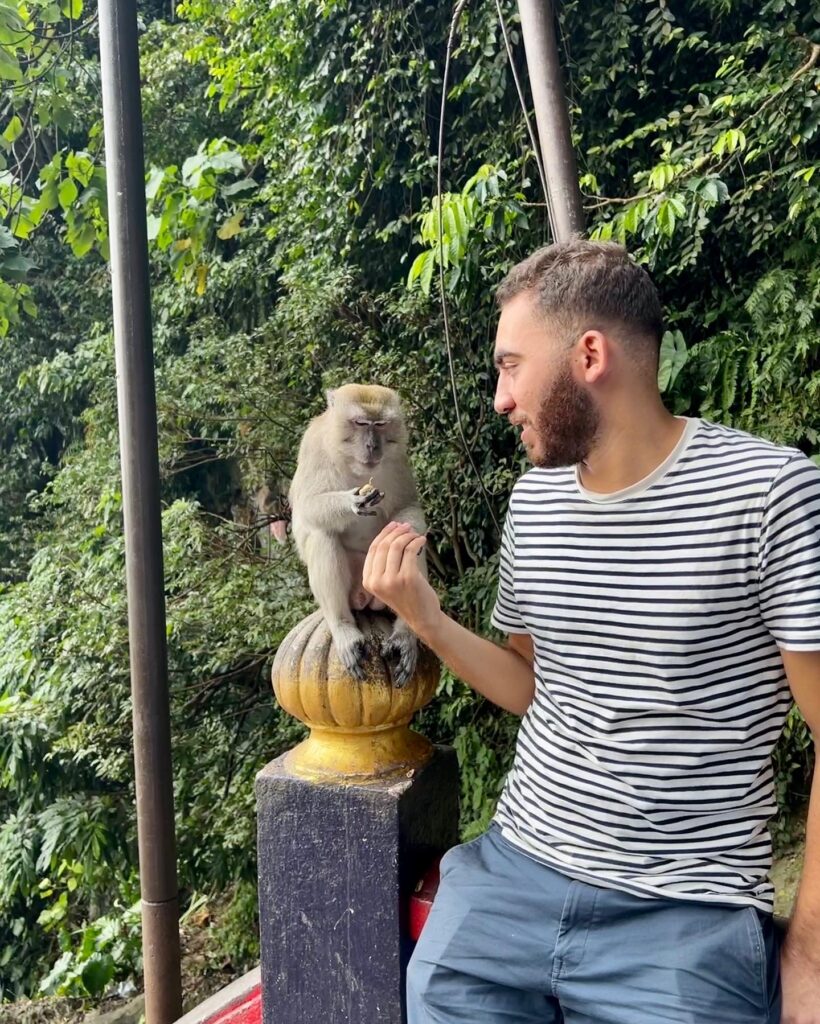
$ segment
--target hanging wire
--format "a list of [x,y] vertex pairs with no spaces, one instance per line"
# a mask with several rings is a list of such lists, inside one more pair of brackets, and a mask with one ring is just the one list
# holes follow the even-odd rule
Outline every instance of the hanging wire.
[[458,389],[456,384],[448,310],[446,298],[444,272],[442,186],[442,168],[443,160],[446,104],[450,63],[457,22],[468,0],[458,0],[454,8],[449,31],[443,75],[438,144],[437,175],[438,231],[439,255],[439,288],[450,381],[457,427],[463,447],[480,487],[485,502],[498,535],[501,535],[501,528],[493,507],[490,497],[474,459],[464,431],[458,397]]

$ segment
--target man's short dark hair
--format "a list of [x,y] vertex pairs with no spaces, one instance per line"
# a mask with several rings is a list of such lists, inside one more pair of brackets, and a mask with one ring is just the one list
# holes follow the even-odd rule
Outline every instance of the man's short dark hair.
[[662,307],[655,287],[648,274],[619,243],[574,239],[541,248],[511,269],[496,291],[496,302],[501,307],[522,292],[532,292],[538,310],[570,340],[572,335],[587,329],[617,329],[624,342],[645,341],[656,357],[664,329]]

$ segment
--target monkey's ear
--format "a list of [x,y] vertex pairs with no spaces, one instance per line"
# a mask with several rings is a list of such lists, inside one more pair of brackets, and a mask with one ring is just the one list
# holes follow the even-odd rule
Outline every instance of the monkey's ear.
[[325,393],[328,408],[332,408],[334,406],[336,394],[336,389],[327,389]]

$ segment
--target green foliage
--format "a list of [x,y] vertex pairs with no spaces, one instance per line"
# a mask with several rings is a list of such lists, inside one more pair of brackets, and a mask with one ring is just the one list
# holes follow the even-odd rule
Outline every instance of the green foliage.
[[[202,143],[197,152],[183,163],[181,169],[173,165],[164,169],[152,168],[148,176],[145,193],[149,206],[148,224],[148,237],[160,251],[170,250],[170,265],[176,280],[194,281],[197,295],[204,295],[211,256],[216,239],[227,242],[240,234],[245,211],[240,198],[256,191],[257,185],[252,179],[243,176],[244,162],[241,154],[221,138]],[[233,176],[233,181],[223,182],[222,177]]]
[[40,980],[39,994],[46,995],[100,997],[112,981],[129,977],[142,968],[140,900],[126,907],[116,901],[111,912],[74,930],[68,925],[71,918],[69,905],[71,897],[81,886],[84,872],[81,864],[63,861],[57,869],[55,881],[48,877],[41,880],[38,887],[41,898],[51,901],[39,915],[38,924],[48,933],[56,933],[62,952],[49,972]]
[[220,915],[214,928],[214,937],[216,948],[229,963],[236,974],[240,974],[258,964],[260,953],[257,887],[255,879],[238,883],[230,892],[230,901],[224,912]]
[[528,226],[528,219],[521,205],[525,195],[519,192],[511,196],[501,195],[508,177],[504,170],[485,164],[468,181],[460,194],[443,193],[441,197],[433,195],[429,211],[422,213],[419,240],[428,247],[417,256],[410,268],[407,283],[410,288],[417,284],[426,297],[430,295],[434,270],[440,266],[445,272],[445,288],[448,294],[455,293],[463,276],[466,283],[473,283],[487,260],[487,254],[472,236],[479,228],[483,242],[495,242],[502,245]]
[[[312,604],[293,550],[270,547],[250,498],[262,484],[281,487],[292,472],[298,435],[328,386],[352,379],[380,381],[401,391],[410,415],[413,461],[430,527],[432,575],[449,611],[467,626],[487,632],[495,588],[499,520],[524,460],[492,406],[492,289],[513,262],[549,238],[536,169],[492,2],[468,5],[458,25],[447,101],[442,200],[435,193],[441,74],[452,9],[429,0],[372,4],[359,0],[185,0],[173,25],[143,3],[142,71],[161,464],[169,669],[180,879],[184,893],[236,892],[218,940],[236,964],[255,957],[253,774],[298,739],[302,730],[274,707],[267,679],[272,652]],[[0,2],[0,191],[0,989],[4,996],[42,988],[89,995],[137,967],[133,883],[136,855],[121,502],[106,254],[107,231],[94,22],[78,4]],[[820,449],[816,135],[820,113],[816,43],[797,0],[693,2],[567,0],[559,9],[574,132],[591,235],[624,240],[653,272],[669,313],[658,380],[671,409],[733,424],[817,454]],[[487,823],[512,755],[516,723],[446,674],[420,725],[433,738],[456,744],[462,767],[462,833],[469,838]],[[789,834],[788,809],[803,797],[812,759],[806,724],[793,712],[776,755],[780,842]],[[471,459],[457,431],[439,292],[441,268],[448,303],[455,389]],[[524,59],[512,0],[503,0],[517,61]]]
[[64,235],[75,255],[83,255],[94,248],[107,259],[107,233],[104,174],[93,153],[72,143],[78,134],[87,148],[97,150],[100,133],[100,124],[88,121],[99,79],[92,28],[96,15],[84,13],[82,0],[26,3],[6,0],[0,4],[0,79],[4,86],[0,103],[0,338],[36,313],[30,279],[38,264],[21,252],[14,252],[11,242],[30,240],[36,232],[55,229]]

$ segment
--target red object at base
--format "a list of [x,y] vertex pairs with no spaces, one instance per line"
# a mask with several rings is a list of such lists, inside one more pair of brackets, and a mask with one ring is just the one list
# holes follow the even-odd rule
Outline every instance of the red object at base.
[[416,889],[410,899],[408,921],[408,928],[411,939],[417,941],[428,918],[440,881],[440,857],[428,870],[417,885]]
[[179,1019],[175,1024],[262,1024],[262,1001],[260,968],[257,967],[210,997]]
[[261,986],[259,987],[242,1002],[219,1013],[209,1019],[208,1024],[261,1024],[262,1016]]

